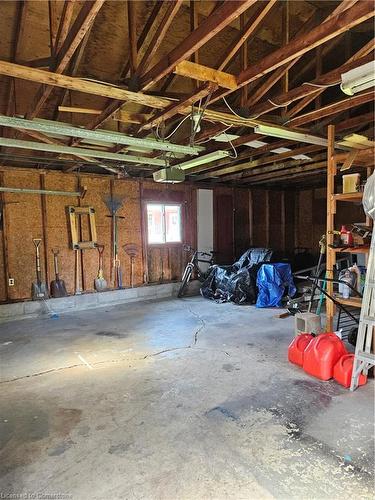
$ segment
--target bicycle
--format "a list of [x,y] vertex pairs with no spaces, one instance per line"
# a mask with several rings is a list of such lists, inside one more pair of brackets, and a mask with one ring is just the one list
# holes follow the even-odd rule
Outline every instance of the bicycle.
[[[188,252],[191,252],[192,254],[191,260],[187,263],[182,277],[182,281],[177,295],[179,299],[183,296],[194,271],[196,272],[197,277],[200,282],[203,282],[208,275],[214,262],[213,259],[213,252],[209,253],[197,250],[193,250],[190,246],[185,245],[183,249]],[[207,271],[203,271],[199,266],[199,262],[209,264],[209,267]],[[199,257],[208,257],[208,259],[203,259]]]

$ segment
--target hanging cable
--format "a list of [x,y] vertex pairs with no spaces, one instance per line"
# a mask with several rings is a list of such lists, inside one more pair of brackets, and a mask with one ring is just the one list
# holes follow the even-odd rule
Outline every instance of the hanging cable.
[[234,115],[243,120],[253,120],[257,119],[260,115],[258,115],[246,118],[236,113],[232,108],[227,101],[223,95],[222,98],[224,102],[228,108]]

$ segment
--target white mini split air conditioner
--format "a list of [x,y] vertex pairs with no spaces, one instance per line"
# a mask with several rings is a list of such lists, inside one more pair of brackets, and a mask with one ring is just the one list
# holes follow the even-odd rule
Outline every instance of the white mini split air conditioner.
[[364,90],[373,87],[375,84],[375,61],[371,61],[361,66],[356,68],[355,68],[341,75],[341,90],[346,94],[351,96]]

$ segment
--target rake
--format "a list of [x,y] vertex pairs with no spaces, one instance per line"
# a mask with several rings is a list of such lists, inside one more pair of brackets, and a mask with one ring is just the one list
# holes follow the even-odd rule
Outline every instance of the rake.
[[114,277],[114,285],[118,288],[122,288],[122,275],[119,257],[118,252],[118,219],[123,217],[116,214],[122,207],[125,201],[125,197],[110,195],[108,195],[102,198],[111,214],[110,216],[107,216],[112,218],[112,257],[113,261],[112,268],[112,274],[111,278]]

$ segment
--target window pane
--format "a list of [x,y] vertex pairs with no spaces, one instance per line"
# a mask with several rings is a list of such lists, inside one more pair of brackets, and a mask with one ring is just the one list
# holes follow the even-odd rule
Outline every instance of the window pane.
[[147,216],[148,238],[148,243],[163,243],[165,242],[163,226],[163,206],[160,204],[147,204]]
[[165,205],[165,217],[166,235],[166,239],[165,237],[166,242],[181,242],[181,210],[179,205]]

